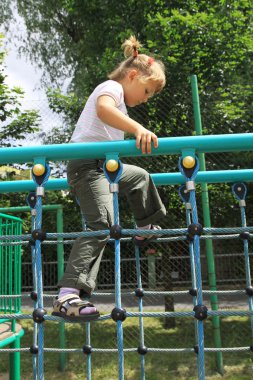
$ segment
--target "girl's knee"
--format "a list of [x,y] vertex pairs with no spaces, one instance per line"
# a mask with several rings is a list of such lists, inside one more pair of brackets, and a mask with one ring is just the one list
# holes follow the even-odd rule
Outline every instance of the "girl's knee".
[[142,168],[137,168],[139,169],[137,174],[138,174],[139,179],[140,181],[144,181],[145,182],[149,180],[150,176],[150,175],[146,170]]

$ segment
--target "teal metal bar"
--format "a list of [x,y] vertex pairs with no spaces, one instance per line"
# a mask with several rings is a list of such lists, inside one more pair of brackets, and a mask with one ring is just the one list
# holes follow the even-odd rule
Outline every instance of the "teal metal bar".
[[[40,157],[44,157],[47,161],[68,160],[84,158],[85,159],[105,158],[107,154],[117,154],[121,157],[130,157],[143,156],[140,149],[136,148],[135,140],[127,140],[123,141],[100,142],[90,143],[58,144],[37,146],[0,148],[0,163],[22,163],[33,162]],[[152,155],[175,154],[180,154],[184,150],[194,150],[198,153],[210,153],[240,151],[253,151],[253,133],[247,133],[245,134],[230,134],[216,135],[194,136],[189,136],[165,138],[159,138],[159,147],[152,150]]]
[[12,343],[16,340],[17,337],[21,337],[20,338],[24,335],[24,330],[22,329],[21,328],[20,332],[16,333],[17,334],[10,336],[12,337],[7,338],[3,341],[0,341],[0,348],[2,348]]
[[[195,182],[198,183],[230,183],[243,181],[245,182],[249,182],[253,181],[253,169],[243,169],[241,170],[227,170],[221,171],[199,172],[197,175]],[[35,186],[33,182],[34,181],[27,180],[23,181],[6,181],[0,182],[0,193],[20,192],[35,191]],[[156,186],[167,185],[177,185],[184,184],[184,179],[181,173],[156,173],[151,175],[156,185]],[[66,179],[52,179],[54,180],[49,180],[45,186],[45,190],[65,190],[70,189]]]

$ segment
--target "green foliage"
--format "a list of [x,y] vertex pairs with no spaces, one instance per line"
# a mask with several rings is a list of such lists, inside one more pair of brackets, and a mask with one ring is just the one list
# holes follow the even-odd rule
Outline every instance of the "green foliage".
[[80,105],[79,100],[75,93],[71,92],[66,95],[62,94],[60,90],[58,89],[54,89],[50,88],[47,90],[47,94],[49,101],[51,110],[63,116],[63,119],[65,123],[70,123],[76,122],[84,105],[86,101],[86,99],[84,99]]
[[[59,90],[48,92],[51,108],[60,113],[68,120],[67,132],[71,132],[85,100],[96,85],[105,79],[107,75],[123,57],[119,48],[123,40],[131,34],[135,34],[144,44],[144,51],[149,51],[165,62],[167,69],[167,86],[162,95],[167,103],[167,108],[161,106],[159,100],[154,100],[136,115],[140,122],[155,129],[159,136],[192,134],[193,129],[192,110],[189,77],[192,73],[198,76],[203,116],[204,133],[221,133],[244,132],[251,130],[252,122],[252,106],[253,92],[251,82],[253,71],[252,56],[253,52],[252,23],[253,10],[251,0],[231,1],[196,1],[192,0],[168,1],[163,0],[151,2],[142,0],[137,3],[131,0],[122,1],[119,8],[117,1],[74,1],[58,0],[53,3],[49,0],[43,2],[37,1],[30,3],[23,0],[17,0],[19,14],[23,16],[28,30],[27,46],[23,46],[23,50],[30,55],[31,59],[46,70],[51,82],[56,88],[63,78],[70,78],[70,98],[64,99]],[[130,110],[130,115],[135,116],[138,111]],[[63,142],[67,138],[64,133]]]
[[[12,12],[11,3],[9,0],[2,0],[0,4],[0,25],[3,26],[5,26],[7,30],[9,25],[9,20],[10,20],[12,16]],[[1,56],[1,52],[0,54]]]
[[75,93],[71,92],[66,95],[62,94],[59,89],[55,89],[49,88],[47,91],[48,101],[49,99],[49,105],[52,111],[60,115],[62,118],[63,123],[61,128],[55,127],[51,131],[47,133],[44,139],[44,144],[48,144],[67,143],[68,141],[80,114],[85,103],[86,99],[81,102]]
[[249,107],[252,102],[253,89],[249,79],[253,71],[252,58],[253,50],[252,31],[253,27],[252,22],[253,9],[248,1],[228,2],[207,2],[204,6],[204,2],[183,1],[184,6],[175,8],[165,9],[159,14],[149,16],[149,27],[147,31],[147,36],[150,47],[160,50],[162,55],[168,59],[168,80],[174,94],[183,94],[187,85],[187,79],[189,75],[195,73],[198,77],[202,108],[204,112],[204,123],[208,120],[207,133],[216,133],[246,132],[252,124],[252,117],[245,117],[248,113]]
[[[32,60],[46,71],[45,82],[50,81],[48,96],[51,109],[62,116],[62,128],[54,129],[46,136],[44,143],[60,143],[68,141],[78,117],[89,94],[97,84],[106,79],[107,75],[123,57],[120,48],[121,43],[131,34],[135,34],[142,42],[144,46],[143,51],[148,51],[157,58],[161,58],[166,66],[167,85],[163,92],[146,104],[129,110],[129,115],[155,132],[159,137],[191,135],[195,133],[189,75],[196,74],[198,79],[203,129],[203,134],[239,133],[252,131],[253,124],[253,87],[252,83],[253,69],[253,22],[253,9],[251,0],[219,0],[215,2],[210,0],[179,0],[175,1],[159,0],[149,2],[145,0],[136,1],[130,0],[119,1],[98,0],[94,1],[80,0],[32,1],[16,0],[19,14],[23,17],[28,31],[28,37],[22,51],[28,54]],[[206,155],[207,170],[242,168],[250,167],[252,160],[252,153],[230,155],[229,160],[223,163],[215,161],[211,155]],[[159,158],[131,160],[125,160],[142,166],[150,172],[160,172],[177,171],[177,157],[168,156]],[[219,205],[213,223],[225,224],[234,221],[224,210],[224,201],[229,198],[230,189],[224,185],[224,193],[211,186],[211,205]],[[171,214],[182,207],[174,195],[172,188],[168,187],[159,191]],[[66,96],[58,88],[66,77],[71,82]],[[127,222],[132,221],[128,210],[124,210]],[[169,225],[176,223],[176,217],[170,216]]]
[[94,1],[82,0],[69,1],[63,0],[57,0],[53,2],[49,0],[28,2],[23,0],[17,0],[19,14],[24,17],[28,33],[27,45],[23,47],[32,60],[45,68],[50,79],[54,83],[60,83],[63,77],[72,77],[72,88],[82,97],[88,94],[93,87],[105,78],[106,73],[115,66],[115,59],[122,60],[122,55],[119,56],[119,47],[124,39],[131,33],[135,33],[141,37],[146,27],[146,15],[151,11],[160,10],[160,2],[148,2],[144,0],[135,1],[131,0],[119,2],[115,0],[98,0]]
[[39,130],[38,125],[39,127],[39,116],[38,111],[32,110],[28,110],[30,111],[25,111],[23,112],[19,111],[19,113],[15,119],[9,123],[7,127],[2,129],[4,130],[1,133],[1,138],[7,141],[8,139],[12,139],[12,141],[7,143],[6,141],[5,145],[8,146],[12,146],[14,145],[14,141],[26,139],[27,134],[31,134]]

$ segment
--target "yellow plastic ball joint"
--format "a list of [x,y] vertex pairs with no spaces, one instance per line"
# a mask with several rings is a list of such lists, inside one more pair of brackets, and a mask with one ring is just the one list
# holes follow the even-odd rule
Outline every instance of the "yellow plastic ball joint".
[[114,172],[118,169],[119,165],[117,161],[113,159],[111,159],[107,161],[106,164],[106,169],[110,172]]
[[184,156],[182,163],[184,168],[190,169],[194,167],[196,161],[194,157],[190,156],[186,156],[185,158]]
[[33,167],[33,174],[36,176],[42,176],[45,172],[45,167],[41,164],[35,164]]

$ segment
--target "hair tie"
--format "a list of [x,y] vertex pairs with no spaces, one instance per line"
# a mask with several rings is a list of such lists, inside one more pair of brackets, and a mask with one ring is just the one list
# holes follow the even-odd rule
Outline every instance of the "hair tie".
[[152,65],[155,60],[153,57],[149,57],[148,60],[148,65]]
[[136,47],[134,47],[133,58],[134,56],[134,58],[138,56],[138,51]]

